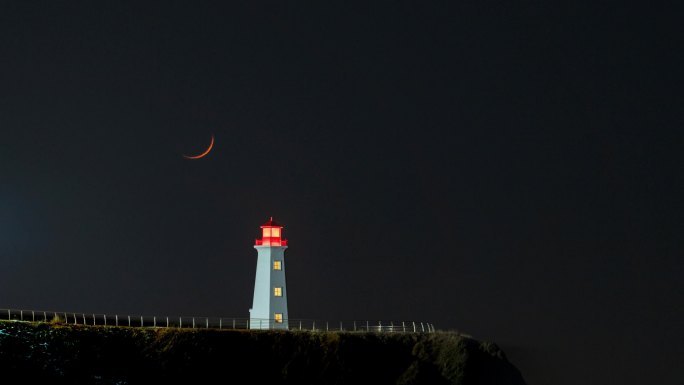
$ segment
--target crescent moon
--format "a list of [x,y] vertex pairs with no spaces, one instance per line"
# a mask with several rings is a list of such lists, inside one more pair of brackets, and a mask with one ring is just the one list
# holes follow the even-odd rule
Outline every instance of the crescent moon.
[[202,153],[198,155],[193,156],[183,155],[184,158],[189,159],[199,159],[204,157],[212,150],[214,143],[214,136],[212,133],[211,140],[211,141],[208,148]]

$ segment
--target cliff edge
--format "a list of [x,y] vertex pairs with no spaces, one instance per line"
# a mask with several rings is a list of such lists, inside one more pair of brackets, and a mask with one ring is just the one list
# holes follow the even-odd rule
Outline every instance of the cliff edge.
[[18,379],[51,383],[131,384],[196,382],[218,378],[223,383],[243,383],[239,378],[246,378],[248,383],[313,384],[469,384],[525,385],[522,376],[495,344],[478,341],[448,332],[421,334],[401,333],[301,332],[251,331],[76,326],[60,324],[0,321],[0,372]]

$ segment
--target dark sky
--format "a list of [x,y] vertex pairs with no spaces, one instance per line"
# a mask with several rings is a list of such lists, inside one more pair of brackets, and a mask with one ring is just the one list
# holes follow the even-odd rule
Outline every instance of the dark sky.
[[[252,295],[259,225],[272,215],[286,226],[289,307],[292,318],[429,320],[441,329],[457,329],[502,346],[530,384],[682,384],[684,355],[684,203],[684,148],[681,9],[625,3],[521,1],[379,2],[354,7],[347,2],[173,2],[91,5],[68,2],[0,2],[0,307],[129,314],[247,317]],[[211,154],[202,160],[184,160],[181,155],[202,152],[213,133],[217,141]]]

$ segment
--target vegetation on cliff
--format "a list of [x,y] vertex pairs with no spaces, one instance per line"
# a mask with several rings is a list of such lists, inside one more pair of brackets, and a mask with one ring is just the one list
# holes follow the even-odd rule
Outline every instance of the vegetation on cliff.
[[218,378],[224,383],[238,383],[241,377],[252,383],[316,384],[525,384],[516,368],[507,361],[502,351],[495,344],[478,341],[447,332],[424,334],[399,333],[307,332],[247,331],[79,326],[73,325],[0,321],[0,370],[6,374],[10,373],[24,380],[65,383],[127,384],[196,381]]

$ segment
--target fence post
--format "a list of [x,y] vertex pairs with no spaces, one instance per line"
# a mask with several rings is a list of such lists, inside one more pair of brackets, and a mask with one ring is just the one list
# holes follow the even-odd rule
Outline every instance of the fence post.
[[301,332],[302,328],[302,322],[300,319],[299,324],[299,329]]
[[366,324],[366,331],[369,332],[370,332],[369,326],[369,322],[367,319]]
[[379,323],[379,332],[380,332],[384,331],[382,329],[382,325],[380,320]]
[[423,332],[425,331],[423,323],[424,322],[420,322],[421,326],[422,333]]
[[315,321],[313,321],[312,331],[313,331],[317,330],[315,328]]
[[131,320],[130,315],[127,316],[128,320],[128,325],[130,328],[131,324]]
[[32,322],[35,322],[35,313],[36,312],[32,311]]
[[92,314],[93,322],[93,326],[97,325],[96,324],[96,321],[95,314]]
[[235,324],[236,322],[234,318],[233,317],[232,324],[234,330],[235,328]]
[[105,314],[103,314],[104,320],[104,324],[106,327],[107,323],[107,315]]
[[206,327],[208,330],[209,327],[208,316],[206,319]]
[[141,322],[141,327],[145,326],[144,325],[143,317],[141,314],[140,318]]
[[219,318],[219,328],[221,331],[222,327],[222,318]]
[[326,332],[329,331],[328,321],[326,321]]
[[168,329],[169,325],[169,318],[167,315],[166,320],[166,326]]
[[155,329],[157,325],[156,324],[156,316],[153,316],[153,326]]
[[23,310],[20,310],[20,320],[23,321]]
[[402,331],[405,332],[406,332],[405,323],[406,322],[402,321]]
[[195,319],[196,318],[192,317],[192,327],[194,330],[195,326]]
[[353,321],[353,326],[355,332],[357,329],[356,325],[356,321]]
[[341,320],[340,323],[340,331],[343,331],[343,324]]
[[43,312],[44,320],[46,323],[47,321],[46,312],[45,311]]
[[11,320],[11,312],[9,308],[7,311],[8,316],[8,320]]
[[413,327],[413,332],[416,333],[416,325],[415,321],[412,321]]
[[115,326],[119,327],[117,326],[119,326],[118,321],[118,315],[115,315]]
[[179,328],[183,329],[182,328],[182,317],[179,317]]

